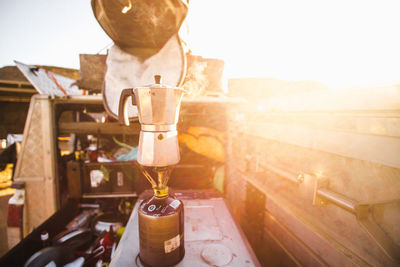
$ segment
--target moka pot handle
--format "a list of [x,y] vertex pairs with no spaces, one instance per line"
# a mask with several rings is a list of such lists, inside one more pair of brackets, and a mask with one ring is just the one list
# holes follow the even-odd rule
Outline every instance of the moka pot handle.
[[129,89],[124,89],[122,90],[120,99],[119,103],[119,107],[118,118],[120,123],[125,125],[128,126],[129,126],[129,117],[127,107],[129,97],[133,98],[132,99],[132,105],[136,105],[135,97],[134,92],[132,88],[127,88]]

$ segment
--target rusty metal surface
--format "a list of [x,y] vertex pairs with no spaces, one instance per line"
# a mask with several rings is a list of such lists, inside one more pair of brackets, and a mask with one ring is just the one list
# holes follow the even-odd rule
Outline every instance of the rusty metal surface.
[[[253,255],[251,249],[237,227],[229,211],[223,198],[200,199],[183,199],[185,211],[185,257],[177,266],[211,266],[206,260],[214,264],[218,264],[223,261],[214,261],[219,255],[211,255],[207,248],[219,244],[223,249],[218,248],[215,250],[220,251],[222,259],[230,258],[226,255],[228,250],[232,256],[230,262],[222,266],[260,266],[257,260]],[[125,232],[116,250],[110,266],[136,266],[135,261],[139,251],[137,209],[140,203],[137,202],[126,228]],[[222,265],[213,265],[217,267]]]

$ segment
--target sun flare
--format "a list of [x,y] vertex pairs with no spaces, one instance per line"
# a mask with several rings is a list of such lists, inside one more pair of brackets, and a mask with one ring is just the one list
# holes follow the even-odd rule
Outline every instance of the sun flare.
[[399,5],[398,1],[318,1],[314,0],[298,1],[217,1],[203,0],[201,1],[191,1],[187,22],[188,26],[182,30],[188,32],[188,45],[195,54],[225,59],[226,64],[225,72],[226,78],[243,77],[268,77],[292,81],[299,80],[311,80],[321,82],[332,88],[372,85],[379,83],[394,83],[400,81],[400,51],[400,36],[396,33],[400,24],[400,18],[397,13]]

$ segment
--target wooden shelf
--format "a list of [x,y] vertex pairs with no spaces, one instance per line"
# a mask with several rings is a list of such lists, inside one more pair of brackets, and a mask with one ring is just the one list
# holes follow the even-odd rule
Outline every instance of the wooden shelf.
[[58,129],[60,134],[69,134],[73,133],[80,134],[103,134],[116,135],[118,134],[137,135],[140,133],[140,126],[138,123],[134,123],[129,126],[125,126],[121,125],[117,122],[113,123],[107,123],[85,122],[70,122],[66,123],[59,123]]

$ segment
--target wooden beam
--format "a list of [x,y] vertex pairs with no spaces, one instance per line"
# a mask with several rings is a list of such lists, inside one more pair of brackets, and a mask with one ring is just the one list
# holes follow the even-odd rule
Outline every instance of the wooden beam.
[[118,134],[137,135],[140,133],[140,125],[137,123],[135,123],[130,126],[123,126],[118,123],[107,123],[85,122],[69,122],[67,123],[59,123],[59,134],[69,134],[73,133],[80,134],[103,134],[116,135]]
[[5,92],[26,93],[30,93],[35,94],[33,93],[38,93],[35,89],[31,88],[33,89],[27,88],[21,88],[7,87],[1,86],[0,89],[1,92]]
[[400,138],[395,137],[379,136],[344,132],[321,129],[314,129],[303,127],[273,123],[256,123],[248,122],[245,128],[239,130],[248,134],[295,145],[312,149],[336,154],[352,158],[374,162],[397,168],[400,168],[400,157],[398,156],[400,151]]
[[17,86],[21,87],[23,85],[28,86],[32,86],[32,84],[28,81],[24,81],[12,80],[0,79],[0,83],[9,84],[17,85]]
[[20,102],[29,103],[31,98],[29,97],[24,97],[8,96],[0,96],[0,102]]

